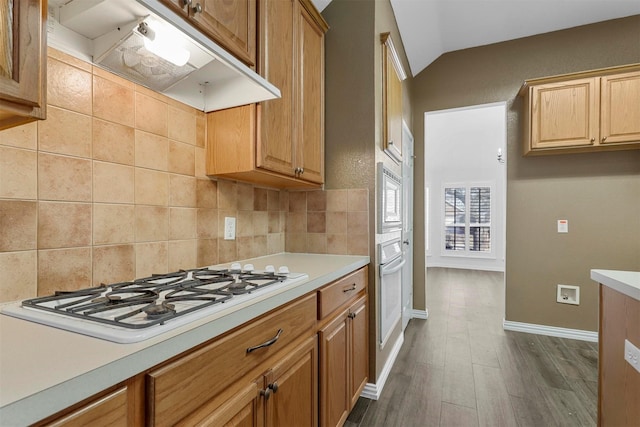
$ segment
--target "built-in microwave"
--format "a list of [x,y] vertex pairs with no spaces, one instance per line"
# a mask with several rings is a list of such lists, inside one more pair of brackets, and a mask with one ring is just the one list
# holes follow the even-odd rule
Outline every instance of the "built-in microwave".
[[401,178],[385,166],[381,161],[378,165],[378,233],[385,233],[402,229],[402,183]]

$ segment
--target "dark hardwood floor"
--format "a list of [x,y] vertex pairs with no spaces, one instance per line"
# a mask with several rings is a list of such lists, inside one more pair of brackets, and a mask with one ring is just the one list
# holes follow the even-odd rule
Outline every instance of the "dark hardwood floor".
[[378,401],[361,398],[345,423],[345,427],[396,426],[595,426],[597,419],[597,343],[507,331],[503,331],[504,297],[502,273],[437,268],[429,268],[427,276],[428,320],[412,319],[405,332],[405,341]]

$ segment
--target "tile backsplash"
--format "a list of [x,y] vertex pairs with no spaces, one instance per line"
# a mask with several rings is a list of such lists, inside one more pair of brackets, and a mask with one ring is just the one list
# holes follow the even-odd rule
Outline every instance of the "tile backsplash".
[[[56,290],[70,290],[185,268],[221,263],[284,251],[341,254],[368,254],[368,189],[290,192],[223,180],[211,180],[205,173],[206,114],[50,48],[48,54],[47,120],[0,131],[0,303],[50,294]],[[227,215],[237,218],[236,240],[223,240],[224,219]]]

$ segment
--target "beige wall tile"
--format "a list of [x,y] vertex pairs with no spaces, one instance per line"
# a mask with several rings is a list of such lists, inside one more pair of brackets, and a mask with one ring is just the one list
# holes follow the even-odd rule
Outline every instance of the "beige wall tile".
[[93,249],[93,285],[97,286],[102,283],[107,284],[133,280],[135,277],[135,248],[133,244],[125,245],[103,246],[95,246]]
[[93,118],[92,138],[93,148],[93,159],[128,165],[134,165],[135,141],[134,128],[116,123]]
[[93,161],[93,198],[94,202],[112,203],[134,203],[134,189],[137,189],[137,181],[134,181],[134,168],[130,166],[120,165],[119,164]]
[[237,187],[236,183],[230,181],[222,180],[218,180],[218,208],[222,210],[237,210]]
[[43,250],[38,251],[38,295],[42,296],[53,295],[57,290],[72,291],[92,286],[92,251],[91,247],[78,248]]
[[92,198],[92,160],[43,153],[39,153],[38,158],[38,196],[40,200],[78,201],[85,202],[90,202]]
[[47,111],[47,119],[38,123],[38,150],[87,158],[91,157],[92,145],[92,120],[91,116],[82,114],[75,112],[50,106]]
[[196,231],[197,229],[197,209],[191,208],[169,208],[169,239],[174,240],[195,239],[197,235]]
[[307,212],[307,207],[306,200],[307,192],[301,191],[297,192],[289,192],[289,205],[288,212]]
[[0,251],[5,252],[27,250],[37,249],[37,202],[33,201],[5,200],[0,200]]
[[169,272],[168,263],[168,242],[153,242],[149,243],[139,243],[135,245],[136,269],[135,278],[142,278],[151,276],[153,274],[160,274]]
[[37,294],[37,251],[22,251],[20,252],[0,252],[0,271],[3,271],[0,275],[0,302],[6,302],[22,300],[35,297]]
[[267,207],[268,211],[273,212],[282,210],[280,207],[280,196],[281,192],[277,190],[268,190],[267,193],[268,202],[267,203]]
[[0,197],[9,198],[36,199],[37,195],[37,156],[35,151],[0,146]]
[[95,203],[93,206],[93,245],[129,243],[134,242],[135,216],[135,210],[134,205],[114,204],[103,204]]
[[[254,234],[253,211],[237,211],[236,230],[236,236],[253,236]],[[224,218],[222,218],[223,224],[224,222]]]
[[281,228],[280,221],[280,212],[268,212],[268,233],[279,233],[283,231]]
[[88,203],[46,202],[42,201],[38,203],[38,234],[37,236],[39,249],[48,249],[89,246],[91,242],[92,205]]
[[347,230],[348,234],[367,234],[369,230],[368,223],[368,212],[347,212]]
[[199,208],[197,211],[197,235],[198,239],[214,239],[218,237],[218,211],[214,209],[206,209]]
[[37,122],[32,122],[27,124],[10,128],[4,130],[0,130],[0,145],[12,146],[17,148],[32,149],[37,149]]
[[247,211],[254,210],[254,189],[253,185],[244,183],[237,183],[237,209]]
[[347,234],[327,234],[327,253],[332,254],[347,254]]
[[197,263],[197,242],[194,238],[193,240],[181,240],[168,242],[168,271],[175,271],[181,269],[188,269],[195,268]]
[[218,241],[218,251],[219,263],[226,263],[235,261],[239,259],[237,253],[237,247],[236,240],[223,240],[221,237]]
[[306,231],[310,233],[325,233],[326,229],[326,212],[307,212],[307,227]]
[[189,111],[171,106],[168,106],[168,135],[170,139],[178,141],[192,145],[196,145],[196,139],[197,127],[195,110]]
[[166,207],[153,206],[135,205],[135,237],[137,242],[168,240],[169,234],[169,209]]
[[134,90],[129,86],[125,86],[117,83],[110,79],[105,78],[98,75],[93,75],[93,113],[95,117],[132,127],[135,123],[134,116]]
[[364,211],[368,211],[368,189],[348,189],[348,202],[347,210],[350,212],[358,211],[362,212]]
[[280,208],[279,210],[284,212],[288,211],[289,207],[289,191],[285,190],[281,190],[280,193]]
[[193,176],[195,175],[195,148],[191,145],[169,140],[169,147],[168,170],[171,172]]
[[197,266],[201,267],[219,264],[218,263],[218,239],[197,239]]
[[327,203],[327,199],[326,192],[321,190],[314,191],[307,191],[307,211],[324,211],[328,209],[326,209]]
[[137,168],[135,169],[135,203],[140,204],[166,206],[168,205],[169,197],[169,178],[168,173]]
[[135,165],[141,167],[163,171],[167,171],[168,165],[169,143],[167,138],[147,132],[135,130]]
[[306,252],[306,233],[302,233],[288,232],[285,236],[285,248],[286,252],[301,253]]
[[135,90],[136,84],[124,78],[112,73],[97,66],[92,66],[92,73],[95,75],[110,81],[126,88],[129,89]]
[[307,231],[307,216],[305,212],[296,212],[287,214],[286,226],[285,230],[288,234],[289,232],[296,233],[303,233]]
[[327,254],[327,235],[323,233],[308,233],[307,238],[306,251],[310,253],[321,254]]
[[256,235],[253,239],[253,256],[255,257],[262,256],[267,253],[268,247],[267,239],[267,235]]
[[280,253],[285,251],[284,233],[278,233],[276,234],[271,234],[267,235],[267,250],[268,254],[275,254]]
[[200,111],[196,111],[196,143],[197,147],[205,148],[206,140],[206,114]]
[[166,103],[136,90],[135,95],[135,128],[166,137],[168,136],[167,126],[168,118],[168,107]]
[[369,255],[369,251],[368,234],[355,234],[348,233],[347,252],[348,255]]
[[326,232],[329,234],[347,234],[347,212],[326,212]]
[[327,205],[326,210],[333,212],[346,212],[347,210],[348,190],[326,190],[326,201]]
[[52,105],[85,114],[92,114],[92,77],[91,73],[68,64],[53,58],[49,58],[47,65],[47,104]]
[[198,177],[196,187],[197,207],[202,208],[218,208],[217,199],[217,182],[209,179],[199,179]]
[[203,148],[195,147],[195,160],[194,175],[199,178],[208,178],[206,170],[206,150]]
[[47,47],[47,54],[49,58],[52,58],[85,71],[92,72],[92,65],[80,59],[51,47]]
[[267,211],[269,206],[268,201],[268,195],[270,190],[265,189],[261,188],[254,188],[253,202],[254,202],[252,209],[256,211]]
[[269,219],[268,212],[264,211],[253,211],[253,223],[254,235],[266,235],[269,231]]
[[243,236],[241,237],[237,237],[237,259],[241,260],[255,257],[254,248],[254,236]]
[[191,207],[197,207],[197,196],[196,192],[197,180],[195,177],[191,177],[180,175],[170,174],[170,197],[169,202],[170,206]]

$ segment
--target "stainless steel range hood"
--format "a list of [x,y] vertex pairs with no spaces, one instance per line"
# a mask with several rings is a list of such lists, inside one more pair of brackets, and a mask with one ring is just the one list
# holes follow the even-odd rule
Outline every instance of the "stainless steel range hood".
[[[194,28],[157,0],[49,0],[48,45],[85,60],[193,107],[206,112],[272,99],[280,97],[281,91]],[[168,57],[158,56],[151,43],[163,48],[173,43],[185,56],[174,62]],[[162,27],[170,33],[165,40],[159,38]]]

